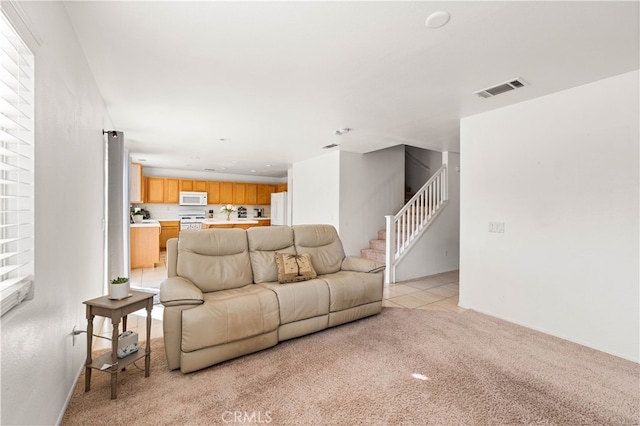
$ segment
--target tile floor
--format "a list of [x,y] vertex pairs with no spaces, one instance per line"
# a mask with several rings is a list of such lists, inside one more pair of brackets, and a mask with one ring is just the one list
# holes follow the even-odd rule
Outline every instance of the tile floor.
[[[386,307],[461,312],[466,310],[458,306],[458,289],[459,275],[458,270],[389,285],[384,289],[382,306]],[[151,290],[159,288],[160,284],[166,277],[166,254],[163,250],[160,263],[153,268],[143,268],[131,270],[131,287]],[[129,315],[127,329],[138,333],[140,341],[145,340],[146,336],[146,311],[142,310]],[[162,337],[162,321],[163,307],[160,303],[153,307],[152,316],[151,338]],[[110,338],[112,330],[110,320],[105,320],[103,326],[95,334]],[[110,340],[94,337],[93,349],[109,348],[111,344]]]

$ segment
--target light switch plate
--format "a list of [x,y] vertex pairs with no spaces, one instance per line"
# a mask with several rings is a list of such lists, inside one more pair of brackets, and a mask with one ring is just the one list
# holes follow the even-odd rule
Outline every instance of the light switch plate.
[[496,233],[504,233],[505,231],[505,226],[504,222],[489,222],[489,232]]

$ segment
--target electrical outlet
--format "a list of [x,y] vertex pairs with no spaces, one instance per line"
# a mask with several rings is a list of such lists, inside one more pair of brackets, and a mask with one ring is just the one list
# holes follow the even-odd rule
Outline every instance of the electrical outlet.
[[489,227],[488,231],[492,233],[504,233],[505,231],[505,223],[503,222],[489,222]]

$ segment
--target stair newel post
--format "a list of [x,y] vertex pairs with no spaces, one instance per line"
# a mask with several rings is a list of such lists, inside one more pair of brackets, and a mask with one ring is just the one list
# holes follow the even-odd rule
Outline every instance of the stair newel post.
[[395,243],[395,216],[390,215],[386,215],[385,218],[386,225],[385,246],[385,260],[386,264],[385,273],[385,286],[395,281],[394,273],[395,268],[394,264],[395,250],[394,251]]

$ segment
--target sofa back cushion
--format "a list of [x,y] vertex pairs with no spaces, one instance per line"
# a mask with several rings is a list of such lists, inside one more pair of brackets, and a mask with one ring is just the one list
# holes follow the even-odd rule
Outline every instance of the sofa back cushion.
[[332,225],[295,225],[293,228],[295,249],[298,254],[308,253],[310,254],[313,267],[318,275],[333,273],[340,271],[342,262],[345,257],[344,249],[336,230]]
[[192,281],[203,293],[241,287],[254,282],[248,250],[246,231],[242,229],[204,229],[202,230],[185,230],[180,232],[178,242],[177,275]]
[[253,271],[254,283],[274,282],[278,280],[278,269],[276,261],[276,252],[284,253],[295,254],[293,231],[291,227],[287,226],[271,226],[267,227],[252,227],[247,230],[247,236],[251,263]]

